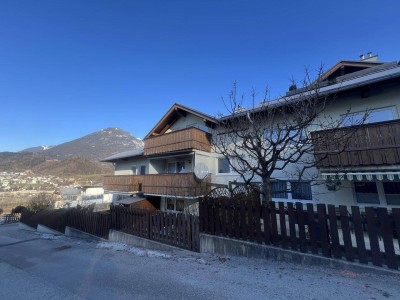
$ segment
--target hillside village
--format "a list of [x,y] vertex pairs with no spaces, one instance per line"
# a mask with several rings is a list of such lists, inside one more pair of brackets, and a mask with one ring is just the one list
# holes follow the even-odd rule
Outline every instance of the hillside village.
[[64,179],[54,176],[50,175],[44,176],[36,175],[29,170],[25,172],[0,172],[0,192],[6,192],[29,191],[53,191],[60,186],[62,186],[73,182],[73,178],[68,179]]

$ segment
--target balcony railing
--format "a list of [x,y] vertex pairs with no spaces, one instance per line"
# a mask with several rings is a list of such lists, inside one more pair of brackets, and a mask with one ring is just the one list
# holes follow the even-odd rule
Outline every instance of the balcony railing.
[[210,152],[211,148],[210,134],[199,129],[193,127],[168,133],[155,137],[148,138],[144,142],[144,155],[152,155],[185,150],[195,149]]
[[104,177],[104,185],[103,183],[104,190],[110,191],[129,192],[142,192],[145,194],[170,196],[189,197],[195,197],[205,195],[208,191],[210,187],[210,177],[208,177],[201,182],[196,180],[193,173],[184,173],[182,174],[160,174],[138,175],[112,175]]
[[[312,133],[312,137],[314,142],[314,151],[319,168],[332,167],[376,166],[383,165],[393,165],[400,164],[400,120],[389,121],[370,124],[365,124],[358,127],[352,127],[342,128],[338,130],[331,130],[317,131]],[[336,137],[343,137],[339,139]]]

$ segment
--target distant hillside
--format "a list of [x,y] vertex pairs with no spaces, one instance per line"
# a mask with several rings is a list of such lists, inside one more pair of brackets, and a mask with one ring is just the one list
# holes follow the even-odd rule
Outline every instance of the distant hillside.
[[[47,149],[39,150],[39,147],[28,148],[23,151],[28,152],[37,152],[43,154],[48,158],[61,160],[73,157],[81,157],[90,160],[96,161],[116,153],[132,150],[143,145],[142,141],[131,134],[118,128],[107,128],[82,137]],[[29,149],[34,149],[34,151],[29,151]]]
[[129,133],[117,128],[108,128],[56,146],[50,147],[43,146],[28,148],[20,152],[15,153],[9,152],[0,152],[0,171],[13,172],[20,172],[28,170],[32,170],[35,174],[61,176],[93,175],[96,174],[112,174],[113,168],[112,164],[100,163],[99,160],[116,153],[132,150],[143,145],[143,142]]
[[23,171],[27,170],[32,169],[46,161],[46,157],[38,153],[20,152],[16,153],[10,152],[0,152],[0,171],[5,171],[14,172]]
[[21,153],[0,152],[0,171],[15,172],[20,172],[30,170],[39,175],[52,175],[61,177],[68,176],[102,174],[112,174],[113,168],[110,164],[105,164],[78,157],[74,157],[63,160],[48,160],[45,155],[38,153],[21,152]]

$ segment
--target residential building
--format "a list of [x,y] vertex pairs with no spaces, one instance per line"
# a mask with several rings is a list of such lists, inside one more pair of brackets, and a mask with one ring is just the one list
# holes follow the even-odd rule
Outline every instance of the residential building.
[[[319,80],[319,95],[329,97],[330,104],[325,111],[333,120],[351,116],[352,119],[357,119],[366,112],[368,116],[363,124],[357,127],[354,135],[343,150],[339,151],[338,144],[329,143],[329,131],[322,131],[317,128],[310,128],[310,135],[326,136],[327,141],[322,148],[320,144],[314,146],[314,153],[316,157],[329,153],[326,159],[320,161],[312,171],[315,175],[313,181],[296,181],[287,171],[274,173],[274,188],[284,187],[285,192],[273,194],[273,201],[301,201],[305,203],[325,203],[343,205],[400,206],[400,62],[381,63],[377,61],[377,56],[369,56],[359,61],[341,61],[324,73]],[[211,134],[217,134],[219,120],[179,104],[174,104],[164,116],[145,137],[143,148],[114,155],[103,160],[115,163],[115,175],[104,177],[104,192],[113,194],[113,200],[131,198],[133,202],[150,201],[154,208],[166,211],[196,211],[196,200],[209,191],[212,185],[225,184],[234,181],[241,181],[240,176],[232,171],[229,162],[214,151]],[[302,90],[292,88],[285,98],[295,98]],[[274,100],[278,105],[284,105],[282,98]],[[354,130],[353,126],[345,127],[341,131]],[[225,120],[231,117],[226,115]]]

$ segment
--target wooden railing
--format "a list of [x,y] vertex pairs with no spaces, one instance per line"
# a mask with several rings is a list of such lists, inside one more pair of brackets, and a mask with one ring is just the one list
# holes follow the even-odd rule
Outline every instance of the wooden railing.
[[[314,141],[314,152],[318,163],[317,167],[340,167],[363,166],[388,165],[400,164],[400,120],[389,121],[363,125],[358,127],[350,127],[333,130],[316,131],[311,134]],[[338,139],[337,137],[343,137]]]
[[192,197],[199,196],[206,194],[211,186],[209,184],[210,180],[210,176],[200,182],[196,180],[193,173],[183,173],[181,174],[160,174],[138,175],[125,175],[105,176],[103,185],[104,189],[109,191],[132,192],[142,192],[146,194]]
[[104,178],[103,186],[104,190],[112,191],[129,192],[136,192],[140,191],[139,183],[143,182],[143,179],[144,175],[105,175]]
[[210,134],[199,129],[193,127],[189,128],[172,132],[155,137],[149,138],[144,141],[144,155],[152,155],[170,152],[186,150],[193,149],[209,152],[211,151],[211,147]]

